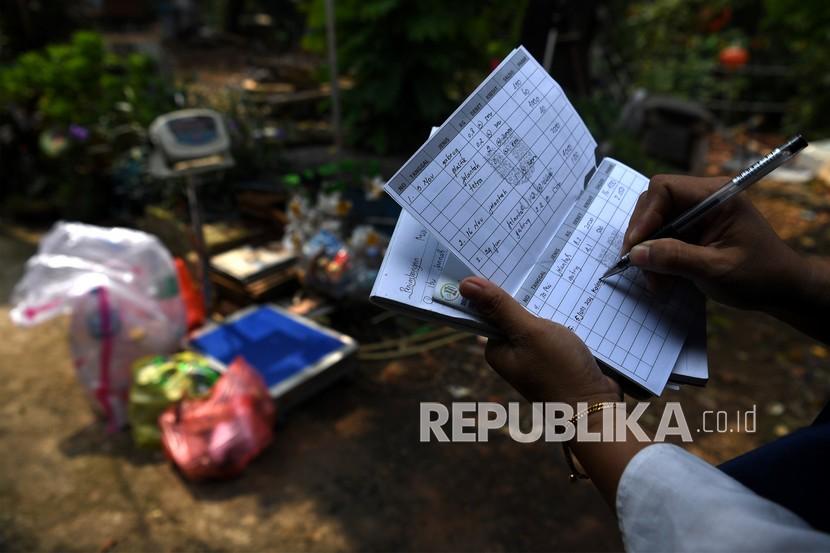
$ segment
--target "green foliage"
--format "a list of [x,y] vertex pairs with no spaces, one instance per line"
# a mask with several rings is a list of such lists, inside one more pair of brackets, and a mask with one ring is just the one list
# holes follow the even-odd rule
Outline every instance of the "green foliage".
[[[705,102],[713,99],[758,102],[788,103],[784,121],[789,130],[811,130],[815,133],[830,132],[830,98],[826,93],[830,82],[830,3],[822,0],[642,0],[634,2],[614,2],[615,20],[621,23],[613,29],[609,47],[626,61],[634,83],[656,93],[663,93]],[[749,65],[762,69],[756,77],[739,71],[731,72],[719,66],[719,53],[731,44],[748,48]],[[763,70],[770,67],[785,68],[791,75],[775,73],[764,74]]]
[[[335,3],[340,72],[353,76],[356,85],[344,94],[344,120],[351,141],[380,153],[409,152],[424,140],[431,126],[439,124],[449,115],[454,107],[488,71],[490,58],[501,58],[514,46],[524,2],[505,3],[496,1],[458,0],[451,2],[436,0],[340,0]],[[309,13],[306,47],[321,53],[325,51],[325,13],[323,0],[313,0]]]
[[769,38],[770,47],[774,49],[780,62],[793,68],[794,74],[793,85],[795,90],[785,120],[791,130],[812,131],[812,134],[827,136],[830,131],[830,62],[830,4],[824,0],[764,0],[765,14],[762,28]]
[[344,191],[349,188],[362,187],[366,180],[379,174],[379,163],[375,160],[368,160],[364,161],[351,159],[343,159],[336,161],[324,163],[297,173],[287,173],[282,178],[282,184],[286,189],[303,192],[309,194],[319,191],[328,193]]
[[719,66],[718,55],[722,48],[734,44],[747,45],[747,36],[738,28],[712,28],[712,23],[749,2],[744,0],[738,2],[723,0],[657,0],[651,1],[627,2],[618,7],[623,11],[619,18],[620,24],[612,47],[620,52],[626,60],[635,82],[653,93],[674,95],[692,99],[719,97],[737,97],[743,85],[734,79],[723,80],[714,73]]
[[20,152],[21,156],[12,158],[4,169],[11,181],[5,189],[24,204],[42,203],[51,205],[65,216],[92,219],[107,214],[110,207],[108,200],[113,188],[113,173],[122,174],[124,167],[137,165],[141,161],[144,132],[148,124],[159,114],[173,108],[171,89],[157,74],[152,60],[142,54],[119,56],[107,51],[100,35],[92,32],[76,32],[68,42],[21,54],[11,64],[0,66],[0,120],[26,122],[15,126],[14,142],[8,150]]
[[155,74],[154,63],[145,56],[138,54],[120,57],[106,51],[101,36],[92,32],[76,32],[68,43],[51,45],[41,50],[24,53],[11,65],[0,68],[0,105],[11,103],[35,108],[47,127],[72,124],[87,125],[105,125],[115,112],[129,113],[128,119],[142,125],[147,125],[168,103],[161,92],[162,82]]

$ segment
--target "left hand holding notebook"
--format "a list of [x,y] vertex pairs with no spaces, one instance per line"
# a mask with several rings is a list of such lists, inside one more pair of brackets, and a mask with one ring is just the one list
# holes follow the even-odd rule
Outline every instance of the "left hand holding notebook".
[[531,401],[562,401],[574,406],[579,402],[620,401],[620,387],[615,381],[603,374],[592,354],[578,336],[563,326],[533,315],[506,292],[493,283],[479,277],[469,277],[461,283],[460,292],[492,326],[500,331],[503,338],[489,339],[485,354],[487,362],[525,397]]

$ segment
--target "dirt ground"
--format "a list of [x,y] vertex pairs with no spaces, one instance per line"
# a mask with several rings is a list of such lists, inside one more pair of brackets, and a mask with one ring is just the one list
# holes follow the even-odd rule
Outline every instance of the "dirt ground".
[[[360,366],[355,375],[303,405],[277,426],[275,442],[238,480],[193,485],[180,478],[160,454],[136,451],[127,435],[109,436],[94,418],[78,385],[69,359],[63,320],[27,330],[12,327],[5,306],[0,317],[0,382],[0,441],[0,550],[90,551],[246,550],[323,551],[579,549],[604,550],[620,548],[612,515],[590,486],[570,486],[559,448],[549,445],[518,446],[501,434],[488,444],[421,444],[418,440],[419,401],[451,401],[448,383],[511,398],[511,391],[484,367],[479,344],[471,338],[453,347],[454,357],[469,362],[441,364],[436,356]],[[32,248],[10,238],[1,238],[2,295],[6,298]]]
[[[274,444],[236,480],[198,484],[185,482],[160,454],[137,451],[126,434],[110,436],[94,418],[75,380],[68,354],[64,321],[53,321],[30,331],[11,326],[5,305],[0,314],[0,500],[0,550],[90,551],[265,550],[315,551],[402,550],[436,551],[567,550],[580,551],[613,550],[621,548],[614,517],[589,483],[570,484],[560,448],[555,444],[517,444],[500,432],[485,444],[425,444],[418,442],[418,407],[420,401],[511,400],[517,397],[483,362],[480,343],[472,338],[423,355],[389,362],[362,363],[353,376],[312,399],[279,423]],[[757,432],[697,433],[688,449],[712,462],[722,461],[810,422],[830,391],[827,349],[766,316],[709,305],[710,382],[704,390],[691,387],[665,393],[662,400],[680,400],[693,430],[705,409],[723,409],[731,413],[757,405]],[[794,188],[764,182],[751,195],[784,236],[803,251],[830,253],[828,190],[819,184]],[[33,246],[15,238],[0,237],[0,297],[6,298]]]

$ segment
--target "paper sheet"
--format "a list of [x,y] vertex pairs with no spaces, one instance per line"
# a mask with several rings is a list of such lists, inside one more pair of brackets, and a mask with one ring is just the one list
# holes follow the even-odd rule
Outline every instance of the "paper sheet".
[[384,188],[434,236],[474,272],[495,282],[511,293],[515,293],[535,262],[544,252],[550,239],[584,187],[586,177],[595,167],[595,142],[581,119],[558,85],[521,46],[509,56],[389,181]]

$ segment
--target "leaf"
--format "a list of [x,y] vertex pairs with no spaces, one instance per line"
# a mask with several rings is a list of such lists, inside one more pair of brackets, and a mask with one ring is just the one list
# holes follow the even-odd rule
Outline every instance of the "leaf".
[[282,183],[286,186],[293,188],[299,187],[301,184],[301,179],[300,175],[293,173],[283,175],[282,179]]

